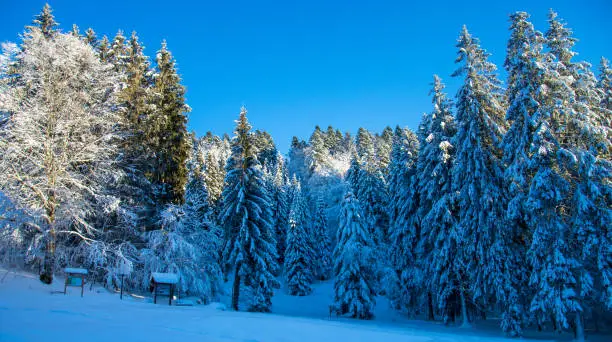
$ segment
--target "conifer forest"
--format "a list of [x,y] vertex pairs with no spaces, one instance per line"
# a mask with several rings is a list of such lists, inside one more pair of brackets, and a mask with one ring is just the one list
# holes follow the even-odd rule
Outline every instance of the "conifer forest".
[[24,29],[19,43],[2,43],[0,62],[0,260],[5,263],[16,258],[43,283],[52,284],[65,267],[83,267],[105,288],[149,294],[152,272],[176,273],[179,277],[178,292],[211,303],[226,295],[231,299],[231,311],[274,312],[273,297],[281,287],[289,296],[311,296],[314,283],[333,281],[333,300],[323,305],[336,315],[362,320],[376,319],[373,309],[380,298],[388,299],[394,310],[412,319],[435,321],[445,325],[467,327],[493,320],[508,337],[522,337],[526,329],[573,334],[577,340],[587,339],[586,332],[612,326],[612,66],[608,60],[583,61],[578,58],[572,29],[551,9],[547,27],[535,28],[526,12],[510,14],[504,64],[496,67],[477,37],[464,26],[457,34],[454,78],[460,85],[456,94],[447,94],[442,77],[432,74],[430,89],[431,107],[414,130],[391,123],[382,132],[347,132],[321,121],[306,141],[295,136],[285,156],[267,131],[253,129],[245,106],[226,116],[235,122],[235,130],[224,135],[187,131],[189,107],[170,41],[164,41],[147,55],[137,33],[118,32],[114,37],[98,36],[92,27],[82,32],[75,24],[70,32],[60,30],[51,7],[47,4]]

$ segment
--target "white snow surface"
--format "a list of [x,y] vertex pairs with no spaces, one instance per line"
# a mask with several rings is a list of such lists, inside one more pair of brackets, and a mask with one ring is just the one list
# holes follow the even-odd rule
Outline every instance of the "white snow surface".
[[436,323],[406,320],[387,308],[389,303],[379,298],[376,310],[376,318],[371,321],[362,321],[345,318],[329,318],[328,305],[331,301],[333,286],[331,282],[315,284],[313,294],[305,297],[286,296],[283,289],[279,290],[273,298],[273,314],[225,311],[226,305],[219,303],[191,306],[170,306],[163,304],[152,304],[148,298],[143,299],[124,294],[123,300],[119,300],[119,295],[96,285],[92,289],[87,285],[84,297],[80,298],[80,290],[68,289],[68,295],[63,295],[63,279],[57,277],[51,285],[43,285],[35,275],[24,273],[10,273],[0,268],[0,341],[53,341],[83,339],[89,341],[189,341],[226,342],[239,341],[243,342],[268,341],[273,342],[336,341],[433,342],[516,341],[502,337],[497,327],[481,330],[446,327]]
[[159,283],[170,284],[177,284],[179,279],[177,274],[171,273],[165,273],[153,272],[152,275],[153,280]]

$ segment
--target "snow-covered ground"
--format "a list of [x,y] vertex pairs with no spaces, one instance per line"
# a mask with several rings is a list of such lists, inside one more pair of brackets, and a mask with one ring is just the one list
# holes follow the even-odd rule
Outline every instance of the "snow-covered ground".
[[[9,274],[0,269],[0,279],[5,278],[0,284],[0,341],[52,341],[82,339],[88,341],[148,341],[280,341],[352,341],[382,341],[386,342],[425,341],[453,342],[458,341],[512,341],[503,337],[497,328],[469,329],[450,328],[433,323],[407,320],[388,309],[388,303],[379,298],[375,321],[361,321],[342,318],[329,319],[327,305],[331,302],[332,286],[330,282],[315,285],[313,295],[305,297],[292,297],[283,294],[283,290],[279,290],[273,301],[274,313],[264,314],[224,311],[224,304],[198,305],[191,307],[168,306],[163,299],[156,306],[148,300],[125,296],[122,302],[117,295],[95,285],[92,291],[87,287],[83,298],[80,297],[80,288],[68,288],[69,294],[55,293],[63,290],[63,281],[59,278],[50,286],[40,283],[35,276],[27,273]],[[591,340],[605,341],[604,337]]]

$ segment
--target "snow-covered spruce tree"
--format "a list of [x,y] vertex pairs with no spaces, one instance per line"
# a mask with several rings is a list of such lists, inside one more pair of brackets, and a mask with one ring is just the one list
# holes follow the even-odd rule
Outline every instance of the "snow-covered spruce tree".
[[506,116],[510,126],[502,141],[503,161],[506,167],[504,175],[508,197],[506,217],[508,221],[508,227],[513,230],[514,242],[512,248],[513,256],[517,261],[515,282],[520,290],[521,305],[525,307],[527,298],[531,297],[528,275],[529,271],[528,264],[525,259],[531,240],[533,229],[529,222],[530,211],[526,206],[530,185],[535,171],[531,162],[532,154],[532,145],[535,133],[534,117],[539,110],[542,103],[544,76],[546,72],[544,67],[543,40],[542,34],[534,29],[533,25],[528,21],[529,15],[524,12],[518,12],[510,15],[510,38],[507,45],[507,56],[504,65],[508,73],[508,85],[507,89],[508,105]]
[[20,80],[11,86],[3,97],[1,111],[11,112],[11,119],[2,129],[0,136],[0,167],[2,190],[14,203],[33,212],[44,224],[37,229],[44,235],[46,246],[44,269],[40,279],[46,283],[52,283],[58,237],[91,241],[96,238],[97,229],[90,222],[91,217],[114,211],[117,203],[115,197],[108,193],[106,185],[122,175],[116,164],[116,145],[119,139],[116,124],[118,117],[113,110],[116,106],[115,80],[107,66],[101,64],[91,48],[77,38],[56,32],[50,38],[48,29],[31,26],[27,32],[16,65]]
[[314,131],[310,138],[309,143],[308,161],[310,170],[314,171],[318,168],[324,167],[328,161],[330,157],[329,152],[325,145],[324,134],[321,130],[319,126],[316,126]]
[[326,280],[330,278],[333,265],[332,264],[331,256],[332,252],[330,239],[328,234],[328,230],[326,210],[326,205],[322,198],[318,198],[316,205],[316,208],[312,230],[314,236],[313,240],[314,240],[314,275],[318,280]]
[[118,110],[121,116],[120,127],[126,137],[120,146],[120,164],[124,171],[126,176],[118,186],[117,191],[124,207],[129,208],[137,217],[134,224],[146,230],[150,229],[157,224],[158,218],[155,212],[152,183],[145,177],[151,173],[150,161],[153,157],[151,148],[147,145],[144,135],[146,128],[146,119],[153,109],[152,82],[148,57],[143,54],[143,48],[134,31],[128,43],[114,47],[119,56],[125,56],[116,61],[116,70],[122,70],[118,73],[120,84],[120,91],[118,95],[119,105]]
[[104,62],[108,62],[113,65],[115,72],[121,75],[125,74],[127,68],[128,58],[128,54],[126,40],[122,30],[119,30],[111,42],[109,42],[107,56],[107,60]]
[[188,134],[186,126],[187,119],[186,115],[191,109],[185,102],[185,89],[178,74],[175,61],[169,50],[165,41],[163,41],[161,48],[157,53],[156,60],[156,74],[154,75],[155,109],[149,124],[150,130],[146,134],[149,141],[154,141],[153,145],[156,157],[152,176],[152,180],[160,189],[158,201],[162,203],[171,203],[180,204],[184,202],[184,189],[187,179],[186,161],[189,155],[189,147]]
[[[568,258],[575,260],[576,264],[572,268],[576,280],[575,289],[575,300],[579,306],[573,314],[574,326],[577,339],[584,340],[585,336],[583,320],[592,318],[594,311],[602,311],[607,302],[605,286],[605,274],[601,274],[597,265],[600,242],[608,241],[605,232],[610,223],[610,200],[605,197],[612,189],[608,181],[603,180],[612,173],[610,161],[603,157],[610,152],[610,141],[607,136],[610,128],[602,125],[611,112],[601,106],[601,92],[597,87],[597,83],[588,63],[582,62],[575,62],[571,59],[577,54],[572,50],[576,40],[563,21],[559,20],[556,13],[551,10],[549,14],[549,29],[546,33],[546,42],[551,55],[555,57],[555,62],[549,64],[554,72],[548,84],[552,95],[549,123],[560,145],[558,161],[563,171],[562,175],[569,183],[572,196],[567,198],[565,214],[569,216],[569,234],[565,238],[570,245]],[[576,241],[581,248],[575,248],[572,244]]]
[[403,203],[401,219],[397,228],[403,238],[402,244],[407,254],[406,260],[410,263],[414,274],[405,274],[406,281],[402,283],[413,284],[409,294],[414,301],[416,291],[421,298],[421,304],[417,307],[420,311],[426,296],[428,319],[434,320],[434,300],[445,321],[448,322],[454,314],[450,309],[456,293],[456,281],[452,277],[451,260],[444,259],[449,255],[438,252],[438,248],[448,247],[437,243],[451,241],[452,237],[447,234],[451,228],[444,216],[450,213],[448,197],[450,193],[450,168],[452,164],[453,151],[450,142],[455,132],[455,126],[451,111],[451,103],[443,92],[444,86],[439,77],[435,76],[432,90],[434,110],[430,113],[423,116],[417,142],[419,147],[418,158],[414,155],[412,163],[413,174],[409,188],[401,201]]
[[290,198],[290,186],[288,182],[286,171],[285,162],[283,158],[279,156],[279,162],[274,174],[274,184],[276,188],[275,195],[275,206],[273,215],[275,224],[274,225],[275,230],[276,246],[279,265],[284,265],[284,261],[286,246],[286,242],[289,220],[289,216],[291,207]]
[[417,214],[412,216],[412,220],[420,220],[420,236],[417,249],[422,267],[424,281],[423,285],[428,291],[428,319],[433,319],[434,300],[443,317],[444,321],[448,323],[455,315],[454,308],[459,290],[458,285],[458,275],[455,268],[454,259],[458,244],[456,234],[451,234],[456,228],[452,203],[451,176],[450,170],[452,166],[454,155],[454,150],[451,143],[456,131],[455,123],[451,111],[452,104],[444,92],[444,85],[439,77],[435,75],[431,92],[434,110],[423,117],[419,136],[420,146],[415,175],[414,186],[419,203]]
[[392,148],[389,167],[389,178],[388,185],[390,198],[389,205],[389,209],[390,231],[395,230],[396,222],[400,219],[398,216],[401,198],[407,193],[410,187],[410,183],[413,169],[411,168],[413,159],[418,156],[419,144],[415,134],[407,128],[401,128],[397,126],[394,133]]
[[98,45],[98,39],[95,32],[92,28],[88,28],[85,33],[84,41],[91,46],[94,50],[97,49]]
[[109,61],[110,55],[109,56],[110,50],[110,42],[107,36],[105,35],[104,35],[99,44],[96,50],[98,56],[101,62],[106,63],[110,62]]
[[239,300],[242,289],[242,283],[248,290],[248,310],[266,312],[270,311],[273,288],[280,287],[273,275],[277,268],[274,232],[271,221],[272,217],[269,205],[269,197],[265,190],[262,171],[254,150],[250,131],[251,127],[246,117],[247,111],[243,106],[235,131],[235,136],[232,142],[232,153],[227,163],[225,185],[222,195],[223,209],[220,217],[224,228],[224,241],[225,245],[223,256],[226,272],[234,271],[232,301],[231,305],[234,310],[239,310]]
[[373,318],[373,311],[375,304],[376,288],[375,284],[376,280],[372,266],[376,263],[373,243],[363,217],[359,203],[353,194],[349,191],[345,196],[342,206],[340,217],[340,223],[337,234],[337,243],[334,253],[334,273],[335,277],[334,288],[334,306],[339,314],[350,314],[352,318],[367,319]]
[[312,248],[309,234],[310,230],[305,214],[306,206],[305,200],[299,186],[298,186],[294,194],[289,217],[289,223],[287,235],[285,258],[285,275],[287,283],[288,293],[291,295],[304,296],[310,294],[312,290],[310,286],[314,278],[313,269],[314,258],[315,254]]
[[345,180],[347,184],[351,190],[354,194],[360,191],[360,182],[359,178],[361,173],[361,165],[357,155],[353,154],[350,162],[350,166],[345,175]]
[[218,158],[216,154],[209,151],[202,153],[206,153],[205,162],[205,169],[204,174],[206,185],[209,190],[209,200],[212,204],[216,204],[221,197],[222,192],[223,188],[223,183],[225,175],[224,169],[221,164],[223,164],[216,158]]
[[388,173],[394,136],[394,130],[388,126],[383,129],[383,131],[380,136],[377,136],[376,143],[376,152],[378,159],[378,164],[382,171],[386,182]]
[[294,175],[303,181],[307,179],[309,172],[307,165],[306,158],[305,150],[307,146],[306,142],[301,140],[294,136],[292,140],[289,152],[289,162],[287,166],[289,175]]
[[358,157],[360,162],[365,163],[367,162],[375,164],[376,158],[376,152],[374,142],[374,138],[370,132],[364,128],[360,127],[357,134],[356,139],[356,149]]
[[57,28],[58,24],[55,20],[53,13],[53,11],[48,3],[46,3],[43,8],[41,12],[37,15],[33,21],[33,25],[25,27],[28,35],[35,29],[39,30],[46,39],[53,38],[58,32]]
[[367,163],[360,169],[358,189],[358,197],[362,206],[367,225],[373,239],[377,245],[381,244],[388,241],[389,219],[387,209],[387,197],[388,199],[387,186],[382,171],[372,163]]
[[390,231],[390,249],[391,263],[394,273],[393,281],[389,285],[389,294],[395,308],[412,315],[420,311],[418,299],[422,293],[421,283],[422,279],[417,262],[416,248],[417,244],[417,227],[418,221],[414,219],[418,202],[418,195],[413,191],[417,188],[414,185],[419,144],[416,135],[410,130],[397,127],[394,138],[389,171],[389,191],[391,198],[389,209],[391,218]]
[[458,227],[462,239],[458,261],[465,269],[467,278],[472,284],[471,289],[461,289],[462,300],[469,294],[473,300],[487,307],[494,301],[503,306],[503,314],[502,327],[511,335],[521,335],[522,312],[519,304],[514,272],[518,268],[514,264],[515,258],[510,256],[513,251],[508,244],[513,237],[505,222],[503,171],[500,159],[501,153],[499,146],[504,130],[504,105],[500,82],[495,75],[496,67],[487,60],[489,54],[479,46],[478,40],[472,37],[464,26],[457,45],[459,49],[457,61],[461,65],[454,75],[465,79],[457,94],[457,131],[452,143],[455,149],[455,160],[452,169],[452,188],[456,195]]

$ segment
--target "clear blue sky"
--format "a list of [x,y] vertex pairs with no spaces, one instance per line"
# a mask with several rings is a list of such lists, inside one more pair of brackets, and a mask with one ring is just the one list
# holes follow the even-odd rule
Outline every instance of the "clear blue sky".
[[[508,35],[508,15],[518,9],[529,12],[537,29],[545,32],[547,11],[551,6],[566,20],[580,41],[576,46],[580,58],[597,65],[601,56],[612,58],[612,0],[532,1],[495,1],[407,1],[364,0],[342,1],[325,0],[269,1],[181,1],[177,0],[151,1],[108,0],[102,1],[55,0],[49,2],[61,27],[68,31],[75,22],[83,31],[88,27],[111,37],[121,28],[128,35],[135,29],[146,46],[145,52],[152,57],[164,38],[178,61],[179,69],[187,89],[187,101],[193,109],[189,119],[189,128],[202,135],[209,130],[216,134],[231,133],[241,105],[247,105],[253,127],[271,132],[282,152],[286,152],[292,135],[307,138],[318,123],[323,129],[329,125],[353,132],[360,126],[378,132],[387,125],[401,125],[416,129],[422,113],[430,110],[429,85],[435,72],[447,82],[452,98],[458,83],[450,79],[456,54],[455,41],[463,23],[480,39],[483,47],[493,54],[492,59],[501,69]],[[0,41],[15,41],[24,28],[41,9],[46,1],[28,1],[0,0]]]

